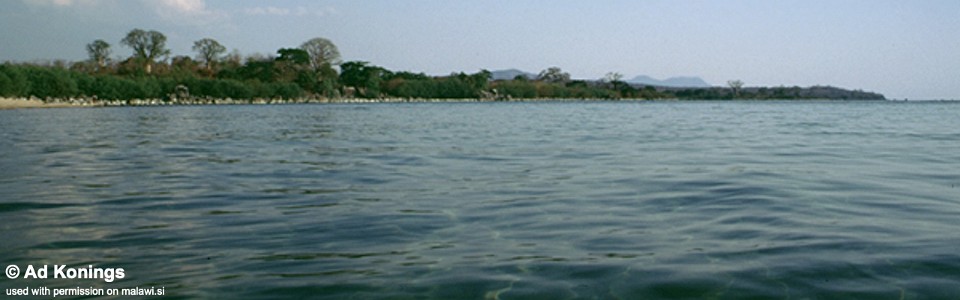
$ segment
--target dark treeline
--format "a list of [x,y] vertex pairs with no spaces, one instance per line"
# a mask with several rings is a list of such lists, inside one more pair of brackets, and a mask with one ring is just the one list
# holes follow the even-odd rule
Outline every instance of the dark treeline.
[[169,100],[177,97],[251,99],[339,98],[344,97],[371,98],[476,99],[502,100],[518,98],[655,99],[883,99],[882,95],[858,91],[850,91],[829,87],[798,88],[742,88],[740,81],[732,81],[729,88],[698,88],[682,89],[632,85],[620,80],[623,76],[612,72],[602,79],[593,81],[571,80],[570,75],[555,67],[542,71],[535,79],[519,76],[511,80],[491,80],[491,72],[484,70],[472,74],[456,73],[446,76],[429,76],[425,74],[390,70],[361,61],[341,62],[339,51],[328,39],[316,38],[305,42],[297,48],[281,48],[273,55],[254,55],[243,57],[235,50],[230,53],[215,40],[207,38],[194,42],[195,56],[173,56],[165,46],[166,38],[161,32],[134,29],[119,42],[132,51],[132,55],[124,59],[110,59],[112,46],[101,39],[87,45],[89,60],[71,63],[60,61],[45,64],[7,63],[0,65],[0,97],[35,97],[43,99],[92,98],[105,100],[160,99]]
[[673,94],[678,99],[722,100],[739,99],[752,100],[775,99],[780,100],[813,99],[854,100],[885,100],[885,96],[881,94],[859,90],[849,90],[828,86],[797,87],[799,86],[787,87],[782,86],[776,87],[742,87],[740,82],[733,81],[728,89],[719,87],[691,89],[679,88],[670,88],[667,92]]

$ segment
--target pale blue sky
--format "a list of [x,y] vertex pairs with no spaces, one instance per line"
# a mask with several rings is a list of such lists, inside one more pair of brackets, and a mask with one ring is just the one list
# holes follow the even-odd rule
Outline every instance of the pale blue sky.
[[152,29],[165,33],[174,55],[193,55],[190,49],[193,41],[209,36],[244,54],[273,53],[279,48],[294,47],[313,37],[325,37],[337,44],[345,60],[363,60],[392,69],[441,74],[513,68],[534,72],[556,65],[577,78],[596,79],[613,70],[629,77],[642,74],[658,78],[677,76],[700,76],[713,85],[723,85],[727,80],[739,79],[750,85],[829,85],[880,92],[891,98],[960,99],[960,1],[824,0],[784,1],[767,0],[713,1],[664,0],[660,1],[525,1],[521,0],[461,1],[439,0],[397,1],[328,1],[120,0],[0,0],[0,61],[28,61],[50,59],[84,60],[84,45],[98,38],[113,44],[114,56],[127,56],[131,53],[118,42],[132,28]]

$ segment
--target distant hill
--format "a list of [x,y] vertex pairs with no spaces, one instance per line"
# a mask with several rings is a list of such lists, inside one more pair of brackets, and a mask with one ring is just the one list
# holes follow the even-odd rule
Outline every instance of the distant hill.
[[529,79],[533,79],[537,77],[537,74],[530,73],[515,69],[508,69],[504,70],[492,71],[492,80],[511,80],[521,75]]
[[665,80],[658,80],[645,75],[641,75],[625,81],[629,83],[646,85],[668,87],[710,87],[712,86],[702,79],[698,77],[672,77]]

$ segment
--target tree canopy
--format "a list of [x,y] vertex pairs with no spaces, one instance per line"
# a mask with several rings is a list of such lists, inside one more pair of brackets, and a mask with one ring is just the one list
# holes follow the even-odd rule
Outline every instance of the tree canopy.
[[341,58],[340,53],[336,46],[329,40],[324,38],[313,38],[301,44],[300,48],[306,51],[310,57],[311,65],[314,69],[319,71],[321,69],[325,66],[338,65],[341,63]]
[[99,69],[105,67],[111,53],[110,44],[102,40],[98,39],[91,43],[86,46],[87,51],[91,61],[96,64]]
[[192,49],[198,53],[197,59],[203,62],[207,69],[212,69],[214,65],[226,51],[226,47],[225,47],[215,40],[210,38],[205,38],[195,42]]
[[551,67],[543,71],[542,70],[538,76],[538,80],[554,83],[562,83],[569,82],[571,77],[569,73],[564,72],[558,67]]
[[292,48],[282,48],[277,51],[279,56],[275,59],[278,61],[283,61],[298,65],[308,65],[311,63],[310,56],[308,52],[302,49]]
[[166,48],[166,36],[155,30],[147,31],[140,29],[134,29],[127,34],[120,42],[134,50],[133,58],[140,60],[144,64],[147,74],[152,73],[152,66],[155,60],[159,58],[170,54],[170,50]]

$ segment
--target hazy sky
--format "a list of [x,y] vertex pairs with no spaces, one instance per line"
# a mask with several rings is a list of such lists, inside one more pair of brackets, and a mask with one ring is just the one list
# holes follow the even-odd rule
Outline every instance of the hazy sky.
[[512,0],[459,1],[443,0],[243,1],[203,0],[0,0],[0,61],[27,61],[57,59],[78,60],[86,59],[85,44],[101,38],[113,45],[114,56],[129,56],[132,51],[118,42],[132,28],[160,31],[168,36],[168,44],[174,55],[194,55],[190,46],[197,40],[208,36],[244,54],[275,53],[278,48],[294,47],[313,37],[327,37],[337,45],[345,61],[362,60],[391,69],[440,74],[516,68],[535,73],[554,65],[578,78],[596,79],[611,71],[631,77],[642,74],[661,79],[676,76],[700,76],[713,85],[724,85],[727,80],[740,79],[750,86],[829,85],[884,93],[889,98],[960,98],[960,0],[812,0],[784,1],[776,0],[708,1],[660,0],[536,1]]

